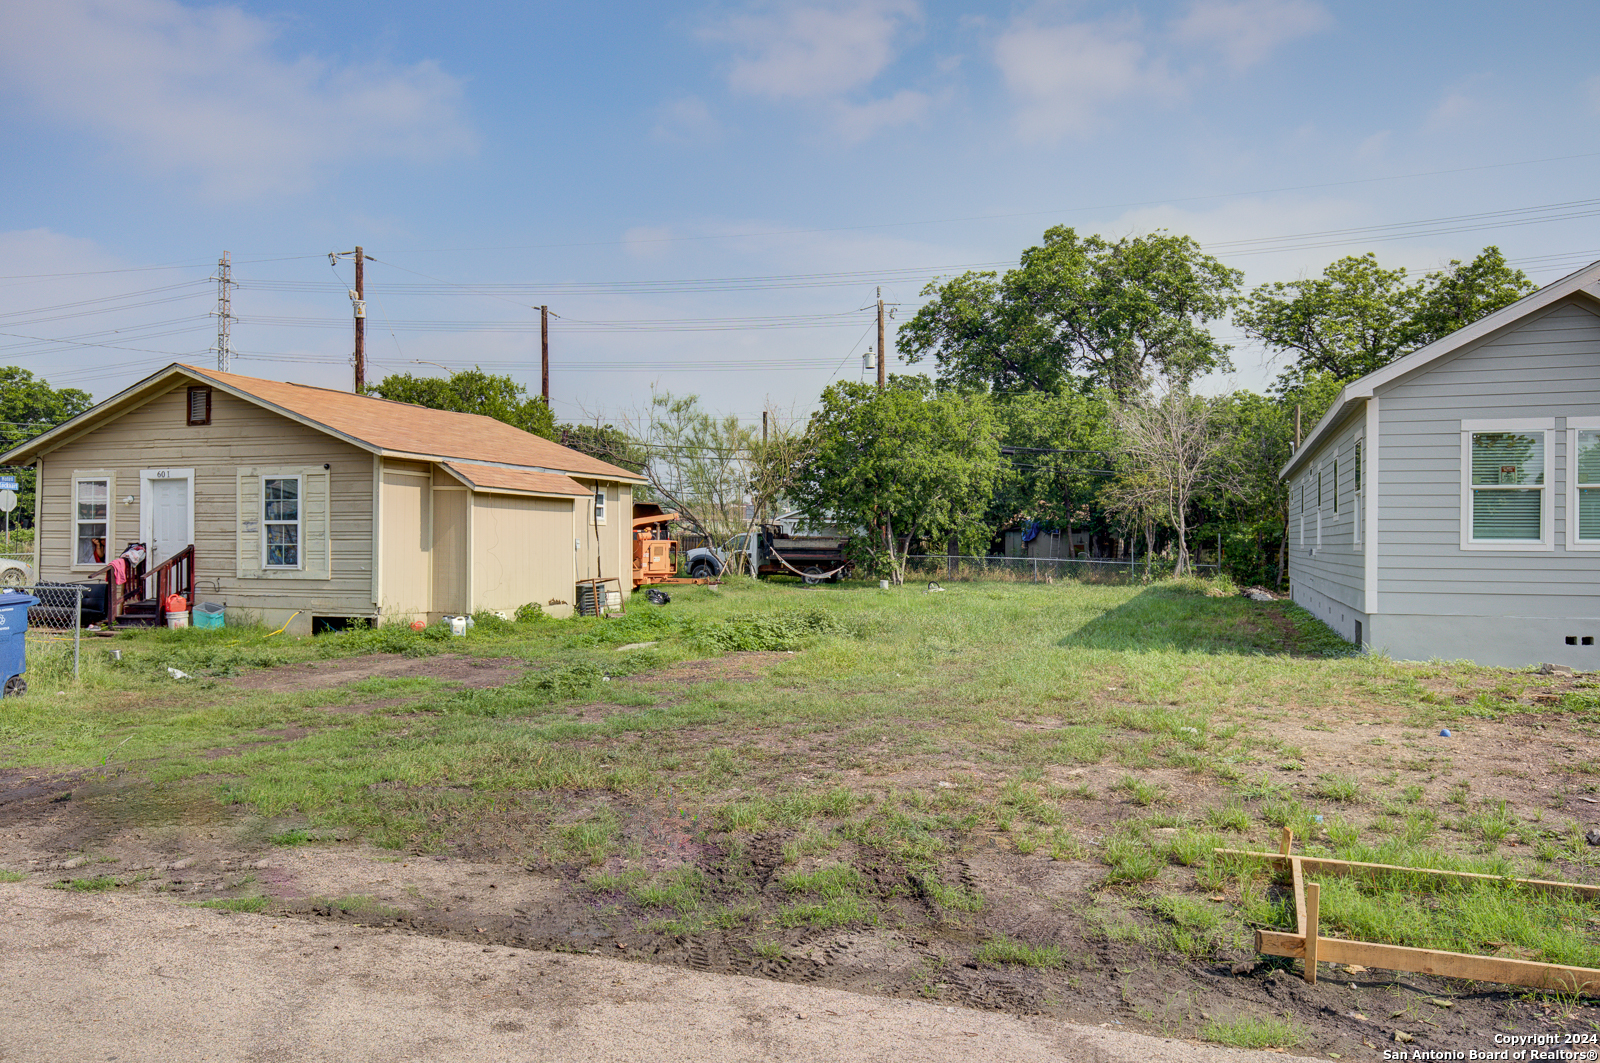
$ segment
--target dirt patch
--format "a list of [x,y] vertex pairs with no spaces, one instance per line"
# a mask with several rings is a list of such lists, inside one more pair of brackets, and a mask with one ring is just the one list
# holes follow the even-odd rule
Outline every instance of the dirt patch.
[[665,669],[637,674],[629,678],[628,682],[647,685],[669,684],[688,685],[728,679],[741,679],[758,677],[777,664],[795,656],[795,651],[740,651],[713,658],[685,662]]
[[250,672],[227,682],[237,689],[249,690],[298,691],[328,689],[367,679],[430,678],[464,688],[484,688],[502,686],[519,678],[527,667],[523,661],[513,658],[481,660],[461,655],[446,655],[416,658],[395,654],[377,654],[369,656],[273,667]]

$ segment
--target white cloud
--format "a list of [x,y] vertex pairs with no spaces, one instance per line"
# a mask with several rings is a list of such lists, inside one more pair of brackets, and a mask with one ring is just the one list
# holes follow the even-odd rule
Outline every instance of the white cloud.
[[732,16],[702,30],[704,38],[734,45],[742,52],[729,71],[729,85],[737,91],[780,99],[824,99],[866,86],[896,58],[895,40],[907,26],[921,21],[921,9],[913,0],[837,0],[830,2],[769,7],[759,13]]
[[933,99],[925,93],[909,90],[903,90],[890,97],[858,105],[842,101],[835,104],[836,125],[842,137],[849,142],[858,142],[869,138],[882,129],[918,121],[926,115]]
[[1010,89],[1019,100],[1018,129],[1025,140],[1055,140],[1066,134],[1084,134],[1095,127],[1100,111],[1111,103],[1132,98],[1170,99],[1182,93],[1181,82],[1168,72],[1165,61],[1150,58],[1139,37],[1140,25],[1135,19],[1045,26],[1026,19],[1013,23],[995,42],[995,58]]
[[1425,125],[1428,130],[1438,130],[1453,126],[1477,116],[1481,109],[1477,101],[1467,94],[1457,91],[1446,94],[1428,115]]
[[704,101],[695,95],[664,102],[656,111],[657,119],[651,130],[652,138],[663,143],[678,144],[705,144],[718,139],[722,133],[722,128]]
[[1240,71],[1263,61],[1279,44],[1326,28],[1332,20],[1325,8],[1311,0],[1197,0],[1186,16],[1174,25],[1174,35],[1181,41],[1213,46],[1220,51],[1231,68]]
[[632,227],[623,233],[623,242],[625,249],[630,256],[637,259],[661,259],[671,252],[674,233],[670,227]]
[[232,199],[304,189],[353,157],[425,161],[473,151],[476,139],[459,112],[462,83],[428,60],[404,67],[386,63],[342,64],[310,56],[284,57],[273,25],[236,7],[193,8],[171,0],[55,0],[40,4],[9,4],[0,20],[0,82],[49,117],[97,133],[153,172],[194,174],[211,195]]

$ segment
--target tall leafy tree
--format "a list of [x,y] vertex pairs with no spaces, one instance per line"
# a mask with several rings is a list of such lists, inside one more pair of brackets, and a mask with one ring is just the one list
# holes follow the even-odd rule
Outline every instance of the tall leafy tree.
[[898,583],[904,581],[910,550],[920,541],[939,541],[979,525],[1002,472],[999,445],[1000,428],[989,396],[939,389],[926,377],[894,377],[885,389],[849,381],[827,387],[806,431],[810,438],[805,462],[790,488],[799,508],[812,523],[858,525],[869,533],[858,545],[870,562]]
[[[4,440],[4,449],[10,449],[91,408],[95,402],[88,392],[71,388],[55,388],[25,369],[10,366],[0,368],[0,440]],[[18,478],[19,498],[17,509],[12,514],[12,526],[32,527],[34,507],[34,473],[31,468],[14,470]]]
[[612,425],[590,425],[574,423],[560,425],[558,439],[562,445],[628,470],[641,475],[648,461],[646,450],[626,432]]
[[1213,370],[1231,368],[1225,347],[1205,327],[1230,311],[1243,275],[1204,253],[1192,238],[1160,233],[1111,241],[1097,235],[1082,237],[1069,227],[1053,227],[1045,233],[1042,243],[1023,252],[1018,267],[999,278],[995,273],[969,273],[923,290],[930,300],[898,333],[897,347],[909,363],[933,357],[943,380],[958,387],[1010,392],[1028,389],[1053,390],[1077,376],[1127,397],[1142,391],[1154,373],[1187,380]]
[[1454,259],[1446,268],[1426,275],[1426,288],[1412,319],[1411,346],[1419,348],[1514,302],[1538,288],[1521,270],[1510,268],[1498,247],[1489,246],[1467,264]]
[[555,439],[558,435],[553,415],[541,397],[532,396],[509,376],[488,374],[476,368],[456,371],[447,378],[413,376],[409,374],[393,374],[366,388],[366,394],[437,409],[488,416],[544,438]]
[[1110,469],[1108,465],[1115,443],[1104,399],[1065,388],[1054,392],[1024,392],[996,402],[1008,462],[989,509],[988,523],[993,532],[1029,519],[1069,531],[1076,527],[1086,531],[1093,522],[1091,504]]
[[702,408],[696,395],[677,396],[661,391],[652,393],[649,405],[626,418],[627,431],[646,458],[641,474],[647,479],[652,496],[696,532],[720,543],[747,525],[745,507],[750,494],[751,463],[759,433],[741,424],[735,415],[718,416]]
[[1488,247],[1466,266],[1457,261],[1414,282],[1403,268],[1385,269],[1373,253],[1342,258],[1329,265],[1320,277],[1262,285],[1253,290],[1235,315],[1236,324],[1245,332],[1293,359],[1280,378],[1280,387],[1291,388],[1321,372],[1343,381],[1362,376],[1527,294],[1535,287],[1521,271],[1509,268],[1497,247]]
[[1110,509],[1130,520],[1163,522],[1175,531],[1177,551],[1175,575],[1186,575],[1191,565],[1188,541],[1192,504],[1207,492],[1237,490],[1235,470],[1227,459],[1227,435],[1223,401],[1190,394],[1185,381],[1168,379],[1163,392],[1117,404],[1112,408],[1123,474],[1104,491]]

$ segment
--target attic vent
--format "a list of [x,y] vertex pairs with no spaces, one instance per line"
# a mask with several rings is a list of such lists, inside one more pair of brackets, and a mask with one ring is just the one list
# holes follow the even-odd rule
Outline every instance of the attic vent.
[[187,425],[192,426],[209,425],[211,421],[211,387],[189,387],[188,392],[188,410]]

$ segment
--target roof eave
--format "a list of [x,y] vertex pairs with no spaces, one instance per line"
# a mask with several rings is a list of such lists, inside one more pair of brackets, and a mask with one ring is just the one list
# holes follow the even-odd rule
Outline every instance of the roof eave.
[[1332,425],[1343,420],[1345,404],[1354,400],[1371,398],[1378,388],[1482,339],[1560,300],[1576,295],[1600,302],[1600,294],[1585,286],[1600,280],[1600,262],[1594,262],[1436,341],[1347,384],[1324,416],[1279,473],[1280,479],[1287,477],[1306,455],[1314,451]]

